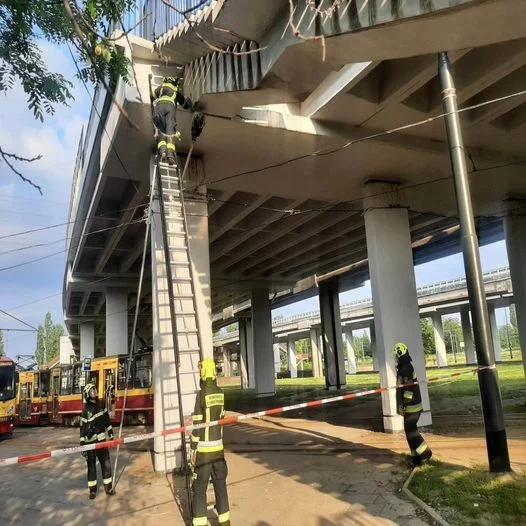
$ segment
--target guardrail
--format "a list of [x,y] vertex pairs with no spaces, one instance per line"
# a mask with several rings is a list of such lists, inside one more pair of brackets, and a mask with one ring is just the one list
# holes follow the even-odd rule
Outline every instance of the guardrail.
[[186,19],[182,13],[186,12],[189,18],[196,12],[211,5],[213,0],[170,0],[170,4],[176,9],[170,7],[160,0],[137,0],[135,11],[128,14],[125,18],[124,23],[126,30],[128,30],[135,27],[133,33],[145,39],[153,41],[160,36],[182,23]]

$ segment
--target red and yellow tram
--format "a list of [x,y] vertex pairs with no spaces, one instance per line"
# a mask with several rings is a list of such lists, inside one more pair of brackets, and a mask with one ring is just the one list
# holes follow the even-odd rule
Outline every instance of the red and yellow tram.
[[[119,423],[121,419],[126,379],[128,356],[118,356],[114,357],[96,358],[91,361],[91,370],[87,372],[82,372],[82,363],[78,362],[70,365],[61,365],[60,370],[60,387],[58,397],[58,405],[57,418],[50,421],[67,425],[78,425],[83,407],[82,391],[86,383],[94,383],[109,412],[112,423]],[[152,348],[146,348],[138,351],[133,357],[124,418],[124,424],[153,424]]]
[[16,406],[17,378],[16,365],[14,361],[7,357],[0,357],[0,436],[12,434],[15,428],[16,422]]

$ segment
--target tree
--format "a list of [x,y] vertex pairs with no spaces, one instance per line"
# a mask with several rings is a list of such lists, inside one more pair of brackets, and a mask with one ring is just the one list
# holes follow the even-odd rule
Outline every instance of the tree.
[[4,336],[2,331],[0,331],[0,357],[5,356],[5,351]]
[[229,333],[233,333],[237,331],[238,329],[238,324],[236,323],[235,323],[228,325],[226,328],[226,332]]
[[53,324],[51,313],[47,312],[45,317],[44,326],[40,325],[38,327],[37,340],[37,347],[35,352],[35,356],[38,364],[41,365],[53,359],[59,355],[60,345],[60,338],[64,333],[64,328],[59,324]]
[[436,354],[433,327],[431,323],[428,318],[424,318],[420,320],[422,337],[423,341],[424,353],[427,355]]
[[460,351],[460,342],[464,342],[462,327],[460,323],[456,318],[447,317],[443,319],[444,340],[445,338],[446,351],[449,353],[453,353],[452,340],[456,346],[455,351]]
[[[74,48],[79,71],[78,77],[84,81],[108,83],[112,86],[121,75],[126,81],[129,64],[122,47],[115,46],[114,40],[108,37],[108,28],[122,20],[124,15],[134,7],[135,0],[84,0],[79,4],[78,0],[0,0],[0,94],[6,94],[16,85],[21,85],[28,98],[27,103],[35,118],[43,122],[45,114],[53,115],[56,104],[66,104],[73,98],[70,90],[73,84],[61,75],[50,71],[42,59],[42,52],[38,44],[43,41],[70,45]],[[30,159],[13,152],[7,152],[0,147],[0,156],[15,174],[42,192],[39,186],[23,176],[14,166],[15,162],[34,162],[40,157]]]

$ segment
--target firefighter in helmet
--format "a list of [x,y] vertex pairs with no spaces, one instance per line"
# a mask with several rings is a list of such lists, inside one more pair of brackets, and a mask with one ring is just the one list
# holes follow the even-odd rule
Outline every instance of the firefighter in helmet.
[[[415,384],[397,389],[397,400],[398,412],[404,417],[404,429],[407,441],[411,451],[412,462],[413,466],[417,466],[425,462],[431,458],[432,452],[419,431],[417,425],[420,416],[423,411],[421,395],[419,385]],[[407,345],[401,342],[394,345],[393,351],[397,364],[397,385],[410,384],[418,381],[414,369]]]
[[176,121],[176,107],[178,103],[184,109],[191,110],[192,104],[190,99],[184,96],[182,92],[181,79],[176,77],[165,77],[162,84],[152,91],[151,98],[154,103],[154,115],[153,120],[158,132],[158,140],[157,149],[159,158],[162,163],[168,161],[170,165],[175,164],[176,150],[174,140],[178,135]]
[[[193,526],[204,526],[208,525],[207,516],[207,502],[206,497],[208,482],[212,479],[216,500],[216,508],[220,526],[230,526],[230,516],[226,480],[228,471],[224,455],[224,450],[222,438],[223,426],[214,426],[201,429],[194,430],[191,437],[192,463],[194,470],[192,487],[193,491],[192,505],[193,509]],[[216,366],[212,358],[207,358],[200,363],[200,383],[201,389],[197,395],[193,419],[194,425],[218,420],[224,417],[224,395],[221,389],[217,386],[216,373]]]
[[[108,412],[106,408],[99,402],[97,389],[94,383],[88,383],[84,388],[83,392],[85,405],[81,415],[80,436],[80,445],[95,444],[105,442],[108,437],[113,440],[113,431]],[[92,450],[82,452],[87,461],[87,474],[89,493],[89,499],[95,499],[97,492],[97,481],[96,460],[98,459],[101,467],[105,492],[109,495],[114,495],[112,472],[111,467],[110,456],[108,448]]]

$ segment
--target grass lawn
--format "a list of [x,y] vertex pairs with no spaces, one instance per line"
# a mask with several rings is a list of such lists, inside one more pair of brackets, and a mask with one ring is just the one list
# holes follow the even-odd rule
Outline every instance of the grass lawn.
[[[256,399],[253,389],[241,390],[239,386],[224,386],[228,409],[244,412],[264,408],[278,407],[285,403],[296,403],[328,396],[335,396],[339,393],[325,390],[325,378],[276,379],[276,395],[271,398]],[[466,414],[470,412],[480,413],[480,397],[477,374],[467,374],[456,378],[449,382],[430,384],[430,396],[434,414]],[[503,364],[498,366],[498,370],[505,413],[526,413],[526,384],[522,364]],[[379,388],[379,373],[360,373],[347,376],[346,392],[369,388]],[[469,372],[473,367],[460,366],[443,369],[431,369],[427,371],[428,379],[442,378],[458,372]],[[360,400],[369,402],[369,398],[379,400],[377,394]],[[452,408],[452,398],[454,403]]]
[[432,461],[418,469],[409,487],[413,493],[436,510],[452,525],[514,525],[525,524],[526,510],[526,478],[524,473],[518,474],[495,475],[488,473],[486,469],[467,469]]

